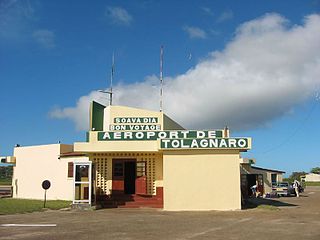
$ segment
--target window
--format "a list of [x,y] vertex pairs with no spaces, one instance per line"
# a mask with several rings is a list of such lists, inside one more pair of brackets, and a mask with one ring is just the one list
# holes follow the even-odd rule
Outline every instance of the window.
[[81,181],[79,182],[88,181],[89,177],[89,165],[76,165],[76,172],[75,177],[76,181]]
[[136,167],[136,175],[137,177],[146,176],[146,162],[137,162]]
[[277,183],[277,174],[271,174],[271,178],[272,186],[275,186]]
[[124,166],[123,162],[115,162],[113,168],[114,166],[113,172],[114,170],[114,174],[112,174],[116,177],[122,177],[123,175],[123,169],[124,171],[123,166]]
[[73,176],[73,162],[68,162],[68,178],[72,178]]

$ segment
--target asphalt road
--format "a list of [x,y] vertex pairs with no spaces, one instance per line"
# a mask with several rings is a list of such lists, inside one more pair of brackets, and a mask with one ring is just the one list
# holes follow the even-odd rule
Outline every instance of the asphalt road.
[[309,187],[300,198],[292,197],[285,197],[274,200],[258,200],[257,204],[266,204],[273,207],[261,208],[261,207],[238,211],[220,212],[216,211],[204,212],[168,212],[152,209],[106,209],[94,211],[50,211],[26,214],[6,215],[0,215],[0,224],[57,224],[52,226],[24,227],[0,226],[0,239],[22,239],[26,240],[31,239],[75,239],[79,240],[86,239],[177,239],[267,239],[296,240],[309,239],[320,240],[320,187]]

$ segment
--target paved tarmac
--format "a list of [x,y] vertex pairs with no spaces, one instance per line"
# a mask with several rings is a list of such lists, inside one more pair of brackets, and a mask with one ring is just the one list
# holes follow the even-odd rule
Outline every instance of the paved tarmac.
[[258,199],[254,201],[259,207],[244,210],[223,212],[216,211],[202,212],[169,212],[152,209],[106,209],[94,211],[50,211],[26,214],[0,215],[0,224],[45,224],[42,226],[26,227],[0,226],[0,239],[22,239],[26,240],[31,239],[61,239],[65,240],[72,239],[114,239],[118,240],[141,239],[174,239],[178,240],[187,239],[262,239],[301,240],[309,239],[320,240],[320,187],[309,187],[300,198],[292,197],[284,197],[271,200]]

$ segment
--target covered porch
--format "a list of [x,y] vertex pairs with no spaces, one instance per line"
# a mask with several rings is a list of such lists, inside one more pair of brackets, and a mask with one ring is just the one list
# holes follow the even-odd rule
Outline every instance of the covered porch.
[[132,152],[114,152],[110,153],[106,152],[102,152],[98,153],[91,153],[89,158],[92,163],[92,175],[93,197],[92,199],[96,205],[109,208],[116,207],[148,207],[163,208],[163,164],[162,155],[158,152],[149,153],[151,152],[140,153]]

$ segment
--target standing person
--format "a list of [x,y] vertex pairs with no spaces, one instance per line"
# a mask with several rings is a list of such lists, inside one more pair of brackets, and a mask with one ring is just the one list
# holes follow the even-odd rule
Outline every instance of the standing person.
[[296,180],[295,179],[293,185],[296,195],[296,197],[299,197],[299,182]]
[[250,188],[252,192],[252,196],[255,197],[256,197],[257,185],[256,184],[250,187]]

